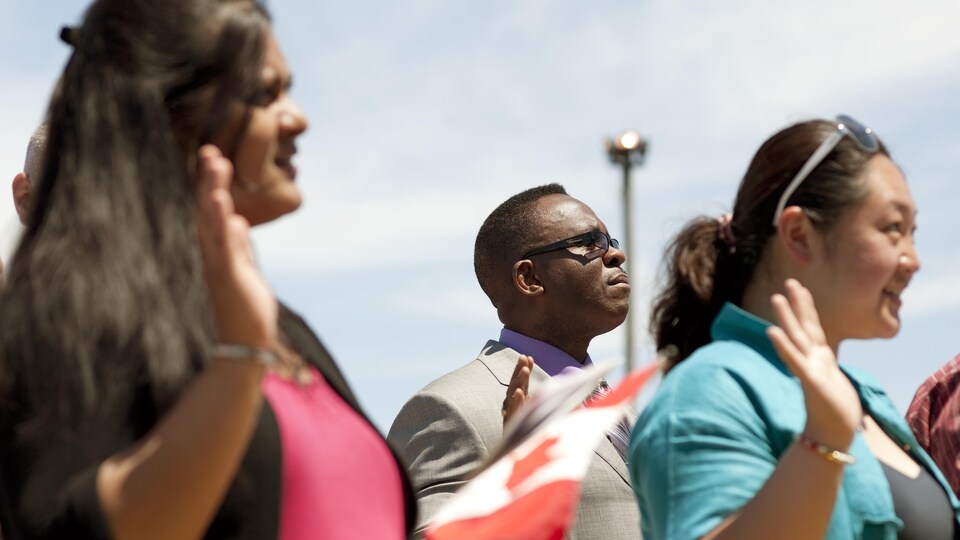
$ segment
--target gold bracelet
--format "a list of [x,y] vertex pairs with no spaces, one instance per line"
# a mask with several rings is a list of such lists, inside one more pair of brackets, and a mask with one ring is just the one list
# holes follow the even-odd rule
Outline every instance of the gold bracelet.
[[223,343],[219,343],[214,346],[213,355],[216,357],[234,360],[255,360],[261,364],[267,366],[275,364],[278,359],[277,354],[271,349],[255,347],[241,344]]
[[831,448],[813,439],[805,434],[801,433],[796,439],[797,444],[804,448],[812,451],[820,455],[825,459],[832,462],[840,463],[846,465],[851,465],[856,463],[856,458],[849,453]]

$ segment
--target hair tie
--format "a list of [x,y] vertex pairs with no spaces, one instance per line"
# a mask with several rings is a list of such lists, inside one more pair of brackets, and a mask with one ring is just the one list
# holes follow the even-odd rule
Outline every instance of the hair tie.
[[75,27],[65,26],[61,28],[59,36],[60,40],[74,48],[76,48],[76,44],[78,40],[79,29]]
[[717,218],[718,226],[718,238],[728,246],[730,254],[734,252],[736,248],[736,240],[732,225],[733,221],[733,217],[732,213],[726,213]]

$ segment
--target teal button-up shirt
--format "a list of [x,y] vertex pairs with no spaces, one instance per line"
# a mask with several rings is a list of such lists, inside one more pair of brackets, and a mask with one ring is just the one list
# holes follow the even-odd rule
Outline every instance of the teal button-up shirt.
[[[629,462],[632,482],[640,507],[644,540],[690,540],[700,538],[749,501],[757,493],[775,469],[778,460],[805,426],[806,415],[801,385],[780,360],[765,332],[768,323],[728,303],[711,326],[713,340],[671,370],[638,420],[632,434]],[[867,539],[895,540],[902,523],[896,516],[890,489],[879,463],[858,432],[849,451],[857,460],[854,465],[847,465],[826,538],[830,540]],[[874,378],[856,369],[842,368],[859,394],[864,408],[892,439],[943,486],[958,518],[958,502],[939,470],[917,442],[903,419]]]

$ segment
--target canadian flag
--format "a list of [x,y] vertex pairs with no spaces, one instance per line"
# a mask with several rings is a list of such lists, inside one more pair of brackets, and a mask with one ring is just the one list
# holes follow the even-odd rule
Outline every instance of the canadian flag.
[[[540,424],[517,446],[486,468],[459,491],[439,512],[426,533],[426,540],[560,540],[574,518],[582,479],[587,471],[594,450],[604,438],[608,429],[621,419],[636,395],[657,370],[658,364],[653,363],[628,375],[618,386],[584,406],[556,415]],[[597,381],[593,380],[576,402],[581,402]]]

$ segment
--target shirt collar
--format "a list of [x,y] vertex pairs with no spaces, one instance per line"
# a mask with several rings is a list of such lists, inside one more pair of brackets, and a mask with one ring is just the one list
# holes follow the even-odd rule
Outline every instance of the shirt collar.
[[499,342],[521,354],[531,356],[534,360],[535,364],[545,371],[551,377],[573,370],[579,370],[593,363],[588,354],[582,364],[565,352],[547,343],[524,335],[506,328],[501,329]]
[[711,336],[714,341],[735,341],[740,342],[755,350],[779,369],[789,375],[789,371],[780,359],[766,332],[771,323],[748,312],[729,302],[724,304],[711,327]]
[[[771,323],[748,312],[729,302],[724,305],[712,324],[711,333],[713,341],[738,341],[750,347],[756,351],[787,375],[793,376],[780,358],[766,332]],[[846,375],[861,396],[867,388],[872,393],[883,393],[883,389],[872,376],[858,369],[847,367],[841,364],[840,368]]]

